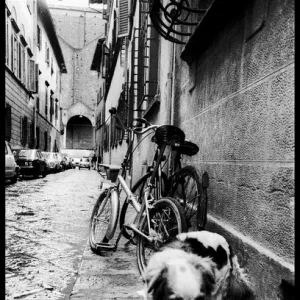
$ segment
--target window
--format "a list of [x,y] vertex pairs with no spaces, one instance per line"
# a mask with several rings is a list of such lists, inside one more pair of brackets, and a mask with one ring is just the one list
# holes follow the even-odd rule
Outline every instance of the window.
[[37,45],[40,51],[42,48],[42,35],[41,30],[39,26],[37,26]]
[[10,141],[11,137],[11,106],[7,104],[6,103],[5,110],[5,139],[6,141]]
[[47,119],[48,111],[48,90],[46,85],[45,90],[45,115]]
[[49,67],[50,59],[50,52],[49,48],[47,44],[47,42],[45,42],[45,61],[48,65]]
[[27,122],[27,118],[25,115],[22,119],[21,117],[21,145],[25,147],[27,142],[27,136],[28,134],[27,129],[28,127]]
[[50,95],[50,120],[51,124],[53,122],[54,108],[53,97],[54,96]]
[[24,85],[27,86],[26,75],[26,61],[27,57],[25,49],[26,48],[22,46],[21,53],[22,68],[21,71],[21,80]]
[[52,76],[54,72],[53,65],[53,59],[51,56],[51,74]]
[[29,148],[33,148],[34,146],[34,127],[32,122],[28,122],[28,144]]
[[35,64],[35,79],[34,77],[35,81],[35,92],[38,93],[39,85],[39,65],[37,64]]
[[129,1],[127,0],[120,0],[119,5],[119,11],[118,22],[119,20],[118,27],[118,37],[123,37],[128,35],[129,29]]
[[110,55],[110,49],[104,44],[103,43],[103,47],[102,54],[103,55],[102,62],[102,78],[108,78],[109,71]]
[[29,59],[28,62],[28,81],[29,79],[28,85],[28,89],[32,92],[37,92],[36,79],[36,66],[34,60]]
[[[58,105],[57,101],[58,101],[56,98],[55,109],[55,119],[57,122],[58,118]],[[56,121],[55,125],[57,123]]]
[[48,149],[48,135],[46,130],[44,133],[44,151],[47,151]]
[[36,148],[39,149],[40,147],[40,128],[38,127],[36,127]]
[[38,96],[36,99],[36,112],[39,113],[40,109],[40,100]]
[[8,67],[9,66],[10,58],[10,25],[11,27],[9,20],[9,12],[7,8],[6,7],[5,15],[6,31],[5,44],[6,42],[5,59],[5,63]]
[[12,60],[11,58],[12,64],[11,69],[14,73],[17,77],[18,76],[19,64],[19,44],[17,36],[13,30],[12,37]]

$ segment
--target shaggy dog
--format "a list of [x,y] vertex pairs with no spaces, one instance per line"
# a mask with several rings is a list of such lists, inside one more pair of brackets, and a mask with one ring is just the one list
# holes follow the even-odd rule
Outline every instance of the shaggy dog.
[[237,257],[232,255],[231,249],[225,238],[218,234],[206,231],[182,233],[176,236],[175,240],[169,242],[160,248],[158,252],[154,253],[149,260],[146,270],[143,276],[145,281],[145,289],[143,292],[144,299],[152,299],[147,297],[151,295],[153,300],[167,300],[169,299],[178,300],[247,300],[254,299],[254,295],[249,287],[249,283],[245,274],[238,264]]

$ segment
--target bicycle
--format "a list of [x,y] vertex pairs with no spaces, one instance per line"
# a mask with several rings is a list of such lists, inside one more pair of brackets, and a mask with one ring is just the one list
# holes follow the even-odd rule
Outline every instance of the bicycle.
[[[170,197],[162,197],[156,186],[161,161],[163,157],[162,151],[157,159],[157,164],[150,177],[149,182],[143,192],[143,197],[138,198],[129,187],[126,182],[126,178],[127,170],[131,169],[131,163],[132,155],[134,151],[133,147],[135,134],[143,135],[147,132],[152,131],[158,136],[160,142],[166,145],[178,146],[184,141],[184,137],[176,132],[176,127],[169,127],[166,133],[164,126],[153,125],[143,128],[130,128],[125,126],[117,115],[115,107],[109,110],[122,128],[128,132],[128,148],[118,174],[115,178],[111,178],[112,185],[102,191],[97,200],[93,209],[90,224],[89,242],[92,251],[98,254],[110,250],[116,251],[121,236],[124,235],[125,229],[134,232],[132,239],[136,238],[137,251],[136,251],[138,268],[141,274],[145,269],[149,256],[153,250],[157,249],[168,239],[175,236],[179,233],[187,231],[186,223],[183,210],[178,201]],[[113,239],[115,234],[119,216],[120,206],[120,194],[123,189],[127,196],[125,202],[129,205],[136,211],[136,215],[132,223],[126,223],[122,224],[120,232],[115,241],[110,243]],[[147,123],[144,119],[138,118],[133,120],[143,123]],[[109,165],[109,171],[113,171],[115,167]]]
[[[181,163],[182,155],[186,155],[191,156],[197,154],[199,147],[195,144],[186,140],[177,147],[171,146],[170,163],[168,171],[169,176],[164,172],[162,170],[164,166],[159,166],[159,174],[156,180],[156,189],[164,196],[170,196],[178,201],[184,209],[188,228],[189,231],[204,230],[207,219],[207,189],[209,184],[209,180],[207,172],[203,172],[201,184],[200,181],[200,175],[198,170],[196,167],[189,165],[182,167]],[[133,193],[138,193],[138,199],[142,198],[144,189],[147,185],[153,171],[158,163],[157,160],[159,156],[159,153],[165,151],[157,140],[156,135],[154,135],[151,140],[158,145],[151,165],[149,166],[146,174],[141,178],[137,182],[132,188]],[[136,212],[134,210],[128,211],[128,206],[127,202],[124,202],[121,212],[120,221],[120,226],[122,227],[124,223],[134,220],[136,216]],[[132,232],[125,229],[123,234],[127,239],[131,239]],[[168,161],[164,155],[160,161],[160,163]],[[150,122],[146,121],[148,126],[152,125]],[[182,131],[178,127],[176,131]],[[184,135],[183,131],[181,134]]]

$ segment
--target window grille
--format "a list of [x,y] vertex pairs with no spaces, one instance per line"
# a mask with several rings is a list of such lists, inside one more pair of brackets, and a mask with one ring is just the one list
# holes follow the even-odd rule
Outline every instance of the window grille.
[[203,17],[212,1],[210,0],[152,0],[150,10],[150,16],[154,26],[159,34],[164,38],[174,43],[185,44],[184,38],[190,36],[198,24],[201,18]]

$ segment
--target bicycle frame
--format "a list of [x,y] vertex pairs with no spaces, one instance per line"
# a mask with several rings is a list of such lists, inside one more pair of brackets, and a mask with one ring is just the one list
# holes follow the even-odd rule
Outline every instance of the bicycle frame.
[[[124,190],[127,196],[127,200],[134,208],[137,212],[137,216],[136,220],[134,224],[124,225],[145,238],[151,243],[155,238],[154,236],[151,236],[152,231],[151,230],[150,221],[149,208],[151,208],[149,197],[153,200],[153,196],[151,194],[152,189],[155,185],[155,179],[157,172],[161,173],[160,163],[156,164],[155,168],[151,177],[148,185],[145,190],[142,205],[137,201],[137,197],[132,192],[125,180],[128,168],[128,166],[132,167],[132,150],[134,142],[134,133],[137,132],[130,128],[125,128],[125,127],[120,120],[117,115],[113,116],[118,120],[123,130],[127,130],[129,134],[129,144],[116,181],[112,186],[107,189],[107,194],[105,200],[107,202],[110,196],[112,200],[117,208],[117,212],[119,213],[120,199],[119,199],[121,191]],[[148,228],[150,236],[145,235],[144,233],[139,230],[138,226],[141,218],[146,213]],[[122,235],[122,229],[119,234],[116,240],[115,244],[101,243],[99,246],[106,249],[111,249],[116,250],[119,241]],[[110,228],[108,238],[110,239],[115,235],[116,225],[115,228]],[[141,131],[141,134],[145,133],[157,127],[156,125],[153,125]],[[158,158],[158,161],[160,161],[162,157],[163,152],[159,152],[161,153]],[[130,178],[130,187],[131,185],[132,178]]]

